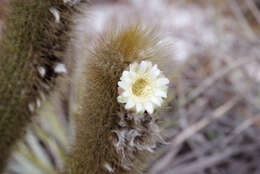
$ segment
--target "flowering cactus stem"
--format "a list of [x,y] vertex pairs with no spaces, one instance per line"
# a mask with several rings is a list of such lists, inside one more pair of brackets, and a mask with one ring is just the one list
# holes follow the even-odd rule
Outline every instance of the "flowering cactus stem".
[[[149,28],[137,25],[129,25],[116,30],[116,29],[103,34],[99,40],[95,44],[94,49],[86,52],[78,50],[85,50],[84,45],[74,44],[73,50],[78,53],[76,59],[86,59],[85,70],[76,82],[80,92],[79,97],[79,105],[76,110],[75,114],[76,124],[76,131],[75,142],[71,148],[71,152],[68,159],[64,173],[69,174],[108,174],[112,173],[117,174],[133,174],[142,173],[150,154],[154,151],[157,144],[161,140],[159,128],[157,127],[158,114],[155,109],[163,104],[162,100],[166,97],[168,81],[158,68],[164,71],[163,67],[170,62],[170,57],[167,53],[167,44],[162,44],[160,37],[155,31]],[[127,70],[136,72],[132,79],[137,83],[124,83],[132,77],[126,76]],[[131,88],[133,95],[126,95],[128,99],[119,96],[121,92],[127,91],[127,88]],[[137,97],[133,101],[131,97]],[[153,92],[148,92],[150,88]],[[149,81],[154,79],[158,81]],[[136,104],[131,102],[138,102]]]
[[[64,72],[64,68],[61,68],[62,60],[62,54],[65,49],[71,23],[71,17],[76,11],[78,5],[74,1],[54,0],[10,0],[7,5],[6,14],[4,20],[3,35],[0,42],[0,110],[0,173],[2,173],[5,167],[13,145],[17,140],[23,136],[26,126],[30,121],[36,110],[40,105],[40,101],[52,88],[54,84],[54,80],[56,76]],[[78,3],[84,3],[83,0]]]

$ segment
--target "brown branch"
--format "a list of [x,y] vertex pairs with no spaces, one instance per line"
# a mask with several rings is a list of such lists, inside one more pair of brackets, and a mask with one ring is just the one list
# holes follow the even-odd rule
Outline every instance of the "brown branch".
[[194,124],[190,126],[186,129],[184,130],[175,138],[173,140],[170,147],[171,149],[171,151],[161,159],[159,163],[153,167],[152,168],[152,173],[150,174],[155,174],[162,173],[160,172],[170,164],[172,157],[173,159],[177,152],[177,150],[176,152],[177,147],[183,143],[186,140],[211,123],[212,121],[221,117],[228,111],[238,102],[240,98],[238,97],[234,97],[229,101],[224,104],[218,108],[211,114],[212,116],[211,118],[207,117]]
[[241,59],[239,60],[234,62],[228,66],[222,69],[221,69],[211,76],[203,81],[200,86],[193,90],[191,92],[188,97],[188,99],[180,104],[180,107],[182,107],[191,102],[198,97],[209,88],[217,81],[221,79],[222,78],[227,75],[234,70],[250,63],[256,59]]
[[254,2],[251,0],[246,0],[246,3],[248,7],[256,19],[259,24],[260,24],[260,13]]
[[189,174],[194,172],[195,171],[201,171],[208,167],[209,167],[222,161],[228,158],[233,155],[242,151],[246,151],[250,150],[251,151],[259,147],[259,144],[255,144],[251,145],[247,145],[243,147],[231,147],[226,149],[222,152],[217,152],[214,154],[208,157],[204,157],[191,164],[187,165],[187,164],[180,166],[174,169],[170,169],[166,172],[162,174]]

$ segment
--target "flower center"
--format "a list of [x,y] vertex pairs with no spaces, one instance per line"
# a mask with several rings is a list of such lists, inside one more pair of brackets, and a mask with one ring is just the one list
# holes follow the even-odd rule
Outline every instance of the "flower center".
[[148,83],[145,79],[141,78],[141,79],[136,80],[133,85],[132,87],[132,91],[134,95],[139,97],[140,96],[146,96],[148,93],[147,89],[149,88]]

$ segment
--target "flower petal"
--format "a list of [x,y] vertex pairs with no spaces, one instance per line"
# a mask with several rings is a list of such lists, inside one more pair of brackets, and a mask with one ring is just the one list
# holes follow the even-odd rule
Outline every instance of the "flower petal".
[[146,61],[147,65],[147,69],[151,69],[152,67],[152,62],[148,61]]
[[127,97],[118,96],[117,99],[118,102],[121,103],[126,103],[128,99]]
[[157,84],[160,86],[166,85],[169,84],[169,80],[168,79],[163,77],[164,78],[160,78],[157,80]]
[[134,79],[135,79],[137,75],[134,71],[130,71],[129,76],[129,78],[133,80]]
[[128,100],[127,104],[125,106],[126,109],[128,110],[134,107],[135,105],[135,104],[132,100]]
[[159,97],[152,96],[151,99],[152,103],[158,106],[159,107],[160,107],[162,103],[162,99]]
[[129,75],[129,71],[123,71],[123,73],[121,79],[123,77],[127,77]]
[[149,102],[147,103],[145,103],[144,106],[146,111],[150,114],[152,114],[154,110],[153,105]]
[[130,64],[130,72],[137,72],[138,65],[137,62],[132,63],[134,64]]
[[157,67],[157,65],[155,65],[151,68],[150,73],[153,78],[156,78],[158,75],[159,77],[160,71]]
[[141,74],[145,72],[147,68],[148,65],[146,61],[142,61],[139,69],[139,73],[141,73]]
[[137,103],[136,105],[136,109],[137,113],[140,113],[144,111],[143,105],[141,103]]
[[119,81],[118,84],[118,86],[125,90],[127,90],[129,87],[129,83],[125,81]]
[[128,89],[126,92],[125,90],[122,94],[123,97],[130,97],[131,95],[130,91]]
[[122,81],[124,81],[130,83],[131,81],[131,79],[129,74],[129,72],[127,76],[123,76],[119,79]]
[[155,96],[166,98],[167,97],[167,93],[164,91],[160,90],[156,90],[155,92]]

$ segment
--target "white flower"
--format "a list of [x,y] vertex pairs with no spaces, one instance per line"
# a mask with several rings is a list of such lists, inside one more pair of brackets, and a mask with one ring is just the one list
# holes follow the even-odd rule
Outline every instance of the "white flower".
[[163,99],[167,97],[167,93],[169,81],[162,73],[158,68],[157,65],[152,65],[151,61],[142,61],[140,64],[136,63],[131,63],[128,71],[124,71],[118,83],[119,89],[119,95],[117,99],[119,103],[124,103],[126,110],[134,111],[138,114],[143,114],[146,110],[150,114],[152,114],[156,108],[160,107],[163,103]]

